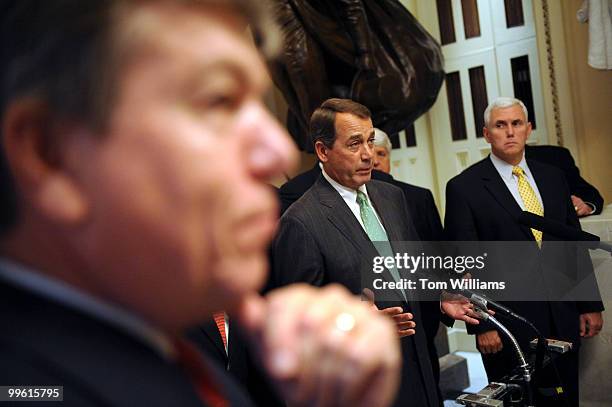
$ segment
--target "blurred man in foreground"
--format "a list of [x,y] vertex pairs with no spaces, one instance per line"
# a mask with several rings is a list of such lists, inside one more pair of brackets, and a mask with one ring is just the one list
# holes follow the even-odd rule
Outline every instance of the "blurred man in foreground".
[[248,20],[265,50],[270,47],[270,38],[260,29],[263,15],[254,2],[204,1],[92,1],[71,0],[48,2],[20,0],[0,2],[2,49],[2,118],[1,169],[3,210],[0,273],[0,318],[5,326],[0,332],[0,385],[63,385],[65,405],[250,406],[241,389],[181,339],[182,331],[221,310],[237,314],[262,355],[262,362],[283,394],[292,404],[386,406],[393,397],[398,382],[399,348],[392,324],[337,286],[320,290],[297,285],[260,297],[255,294],[264,279],[267,265],[265,249],[275,230],[277,208],[274,197],[263,181],[286,170],[296,157],[288,138],[263,108],[261,97],[268,85],[263,64],[243,35]]

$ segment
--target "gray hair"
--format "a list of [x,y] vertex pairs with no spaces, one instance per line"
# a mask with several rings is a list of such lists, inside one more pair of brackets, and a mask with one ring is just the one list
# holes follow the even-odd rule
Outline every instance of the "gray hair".
[[373,128],[375,132],[374,145],[378,147],[383,147],[389,152],[391,151],[392,147],[392,145],[388,136],[385,132],[377,128]]
[[518,99],[511,97],[496,97],[487,107],[484,112],[484,125],[488,127],[491,113],[493,109],[500,108],[506,108],[518,105],[522,108],[523,112],[524,112],[526,121],[528,121],[528,112],[526,107],[522,101]]

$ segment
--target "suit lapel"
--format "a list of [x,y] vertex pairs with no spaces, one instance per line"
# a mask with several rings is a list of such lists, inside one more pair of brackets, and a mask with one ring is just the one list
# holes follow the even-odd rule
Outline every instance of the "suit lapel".
[[359,223],[350,209],[336,190],[321,175],[315,185],[316,190],[318,194],[320,203],[323,207],[328,219],[349,242],[354,245],[359,252],[376,255],[375,249],[369,238]]
[[[325,178],[321,175],[313,187],[318,195],[320,203],[324,208],[323,212],[327,214],[327,218],[345,239],[351,243],[355,248],[358,255],[371,259],[380,255],[353,213],[336,190],[329,184]],[[387,281],[395,281],[387,269],[385,272]],[[397,301],[404,301],[398,292],[397,297]]]
[[[482,172],[482,178],[484,186],[496,201],[510,214],[513,219],[517,219],[522,212],[521,208],[516,201],[492,163],[489,158],[486,158],[483,163]],[[520,225],[520,229],[530,240],[534,240],[533,234],[531,233],[530,229],[524,226]]]

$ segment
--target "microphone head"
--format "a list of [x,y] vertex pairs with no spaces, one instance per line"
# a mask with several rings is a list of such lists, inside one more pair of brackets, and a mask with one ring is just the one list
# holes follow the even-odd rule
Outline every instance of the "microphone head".
[[524,210],[517,218],[518,223],[533,229],[539,230],[560,239],[568,241],[592,241],[597,242],[600,240],[598,236],[582,231],[558,221],[540,216]]
[[543,217],[535,214],[528,211],[522,211],[519,215],[517,219],[518,223],[525,226],[530,227],[536,226],[537,225],[541,225],[542,221],[546,222],[546,218]]

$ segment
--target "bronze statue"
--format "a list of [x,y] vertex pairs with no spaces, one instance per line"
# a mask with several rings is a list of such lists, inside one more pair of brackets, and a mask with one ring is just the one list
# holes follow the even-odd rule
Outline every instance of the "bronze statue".
[[289,105],[288,127],[300,147],[312,152],[307,135],[307,124],[314,109],[324,100],[330,97],[350,98],[364,104],[372,111],[374,125],[391,134],[399,132],[408,126],[434,103],[444,78],[443,63],[440,46],[405,7],[396,0],[273,0],[274,12],[284,34],[285,42],[282,54],[277,60],[269,62],[273,80],[282,92]]

